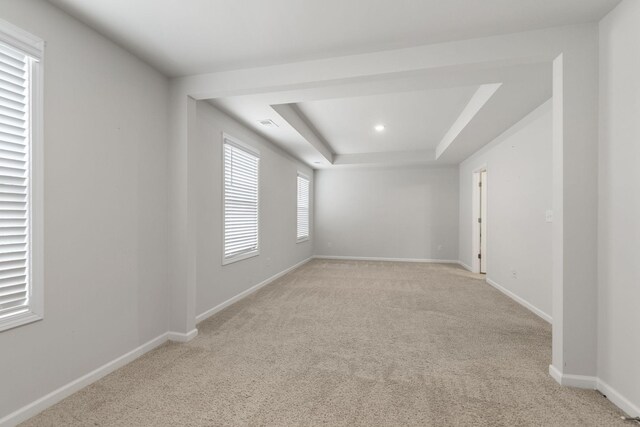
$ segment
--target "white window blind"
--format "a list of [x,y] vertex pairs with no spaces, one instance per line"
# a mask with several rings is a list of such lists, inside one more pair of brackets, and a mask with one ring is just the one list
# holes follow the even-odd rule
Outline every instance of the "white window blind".
[[297,180],[297,241],[304,240],[309,238],[309,187],[310,183],[308,178],[298,173]]
[[19,315],[29,312],[31,299],[30,274],[30,145],[30,82],[31,58],[5,44],[0,43],[0,322]]
[[224,144],[224,263],[240,260],[257,254],[259,246],[259,157],[258,153],[225,137]]

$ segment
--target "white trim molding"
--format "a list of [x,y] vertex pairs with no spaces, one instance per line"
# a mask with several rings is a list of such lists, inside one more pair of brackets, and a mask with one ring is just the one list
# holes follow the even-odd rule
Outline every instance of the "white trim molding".
[[[302,243],[310,240],[311,228],[311,192],[312,182],[308,175],[298,170],[296,178],[296,243]],[[306,230],[301,230],[307,234],[300,236],[300,232],[301,222],[300,223],[301,208],[303,208],[303,215],[305,207],[306,209]],[[301,188],[300,181],[306,181],[306,193],[302,199],[303,203],[306,198],[306,208],[304,204],[301,207],[301,191],[304,187]]]
[[632,417],[640,417],[640,407],[636,405],[629,400],[607,383],[598,377],[592,376],[575,375],[563,373],[554,366],[550,364],[549,369],[550,376],[560,385],[580,388],[598,390],[609,400],[628,415]]
[[549,323],[552,323],[552,316],[546,313],[542,310],[536,307],[532,304],[510,291],[498,284],[487,276],[486,281],[487,283],[507,296],[526,308],[543,319]]
[[244,298],[255,292],[261,288],[271,283],[279,278],[309,262],[314,257],[310,257],[274,275],[251,287],[231,298],[196,316],[196,323],[200,323],[210,317],[227,307]]
[[[221,170],[222,176],[222,198],[221,202],[222,214],[222,265],[224,266],[260,255],[261,244],[260,231],[260,213],[261,209],[260,182],[261,159],[260,150],[256,147],[228,134],[223,131],[222,136],[221,152],[222,166]],[[226,195],[228,190],[227,186],[226,175],[227,171],[226,166],[226,146],[228,145],[235,149],[239,150],[256,158],[257,200],[257,210],[255,219],[257,224],[256,243],[256,247],[248,252],[227,256],[226,251],[226,228],[227,220]]]
[[194,329],[188,333],[167,332],[141,345],[119,357],[80,377],[70,382],[27,405],[0,419],[0,426],[13,426],[25,421],[76,392],[108,375],[168,341],[185,342],[192,340],[198,333],[197,329]]
[[593,376],[589,376],[566,374],[563,373],[554,366],[549,364],[549,372],[550,376],[556,380],[560,385],[573,387],[585,389],[597,390],[598,381],[597,377]]
[[156,348],[165,343],[168,339],[168,334],[164,333],[119,357],[80,377],[47,394],[39,399],[11,413],[0,420],[0,426],[13,426],[23,422],[78,391],[131,362],[148,352]]
[[171,341],[178,342],[186,342],[190,341],[197,336],[198,332],[199,331],[195,328],[187,333],[171,332],[173,331],[167,332],[167,339]]
[[[482,187],[479,192],[478,190],[481,178],[481,174],[484,170],[488,175],[487,163],[485,162],[472,171],[471,184],[471,264],[469,271],[480,274],[481,272],[481,260],[477,257],[482,251],[480,238],[481,226],[477,219],[481,217],[481,208],[480,203],[481,199]],[[483,184],[487,194],[488,196],[488,186]],[[487,254],[486,253],[481,255],[486,258]],[[483,221],[487,222],[487,217]],[[487,202],[487,211],[489,208]]]
[[39,37],[28,32],[19,27],[16,26],[7,21],[0,19],[0,42],[11,45],[25,53],[27,55],[39,61],[43,59],[45,47],[45,41]]
[[635,405],[612,387],[608,384],[599,378],[597,380],[597,389],[603,394],[614,404],[625,412],[628,416],[633,417],[640,417],[640,406]]
[[26,254],[26,302],[21,313],[7,316],[0,320],[0,332],[44,319],[44,174],[44,69],[45,42],[40,38],[6,21],[0,19],[0,43],[25,56],[26,72],[26,111],[24,119],[26,126],[26,152],[25,163],[27,172],[26,189],[26,246],[24,250]]
[[473,272],[471,267],[463,262],[461,261],[457,261],[457,265],[458,264],[465,269],[470,272]]
[[336,260],[344,260],[367,261],[376,261],[399,262],[429,263],[438,263],[455,264],[459,264],[459,260],[431,259],[403,258],[372,257],[339,256],[321,255],[316,255],[312,257],[315,259]]
[[556,368],[551,364],[549,366],[549,374],[558,384],[562,385],[562,373]]

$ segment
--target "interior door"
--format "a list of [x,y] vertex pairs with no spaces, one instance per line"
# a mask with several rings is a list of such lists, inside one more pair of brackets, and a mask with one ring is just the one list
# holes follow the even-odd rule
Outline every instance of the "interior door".
[[480,216],[479,220],[480,224],[480,273],[486,273],[487,253],[487,175],[486,170],[480,173],[480,184],[479,188],[480,194]]

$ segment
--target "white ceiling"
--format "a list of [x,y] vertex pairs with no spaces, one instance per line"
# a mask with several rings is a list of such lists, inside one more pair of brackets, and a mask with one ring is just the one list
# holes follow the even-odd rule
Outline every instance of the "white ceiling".
[[[210,100],[211,104],[242,123],[249,128],[260,134],[282,148],[286,151],[311,164],[323,161],[322,156],[309,144],[305,138],[301,136],[291,124],[277,114],[270,105],[269,101],[256,100],[252,97],[234,97]],[[263,120],[272,120],[276,125],[276,127],[265,127],[258,122]]]
[[[549,58],[537,57],[519,61],[472,62],[459,67],[445,65],[403,71],[394,69],[395,62],[425,50],[423,46],[389,52],[398,48],[596,21],[618,4],[620,0],[207,0],[49,0],[125,47],[168,75],[181,76],[246,68],[242,70],[194,78],[222,82],[232,82],[252,74],[269,77],[309,67],[317,67],[319,63],[292,63],[309,59],[341,57],[331,60],[358,63],[362,56],[345,57],[353,54],[376,52],[366,56],[368,62],[381,57],[384,72],[355,79],[332,79],[330,70],[319,69],[327,75],[312,84],[267,86],[259,90],[222,91],[196,99],[206,100],[314,168],[372,165],[429,164],[457,164],[505,131],[551,96],[551,70]],[[279,126],[266,128],[257,122],[264,119],[272,120]],[[372,129],[379,122],[387,127],[381,134]],[[264,70],[256,66],[286,64]]]
[[[406,151],[433,150],[466,105],[477,88],[477,86],[469,87],[414,91],[304,102],[296,104],[300,110],[329,144],[334,153],[340,154]],[[373,127],[378,124],[386,126],[384,132],[376,132]]]
[[[545,101],[551,97],[551,65],[548,61],[508,66],[504,65],[432,70],[417,73],[386,75],[360,82],[326,82],[320,86],[234,96],[207,100],[215,106],[314,168],[338,167],[362,165],[435,164],[457,164],[499,135]],[[487,99],[469,109],[481,88],[499,86]],[[258,121],[271,119],[279,127],[263,127]],[[385,132],[378,134],[372,128],[380,122],[386,125]],[[445,144],[446,148],[437,153],[436,147]]]
[[165,73],[172,76],[193,74],[384,50],[401,47],[509,33],[598,20],[621,0],[334,0],[49,0],[121,44]]

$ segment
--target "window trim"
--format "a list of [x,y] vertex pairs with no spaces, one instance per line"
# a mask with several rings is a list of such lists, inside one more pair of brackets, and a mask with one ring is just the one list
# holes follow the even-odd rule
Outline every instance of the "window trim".
[[0,42],[7,45],[31,58],[30,82],[29,123],[30,127],[28,156],[29,168],[27,193],[29,202],[29,236],[28,267],[29,275],[28,279],[29,299],[28,311],[0,320],[0,332],[11,329],[44,319],[44,165],[43,122],[44,100],[44,56],[45,42],[39,38],[6,21],[0,19]]
[[[255,257],[260,255],[261,244],[260,233],[261,204],[260,189],[260,164],[261,158],[259,149],[240,140],[224,132],[222,133],[221,156],[221,167],[222,201],[221,205],[222,213],[221,229],[222,233],[222,253],[221,257],[223,266],[228,265],[243,260]],[[229,257],[225,257],[225,225],[226,221],[225,208],[225,198],[226,194],[225,177],[225,155],[224,150],[227,143],[256,156],[258,159],[258,204],[257,219],[258,225],[257,242],[257,246],[256,250],[236,255]]]
[[[297,171],[296,178],[296,243],[301,243],[306,242],[311,240],[311,184],[312,182],[309,176],[301,171]],[[297,237],[298,223],[298,205],[297,207],[298,194],[297,181],[298,177],[300,177],[307,180],[309,184],[308,205],[307,215],[308,217],[308,235],[300,238]]]

